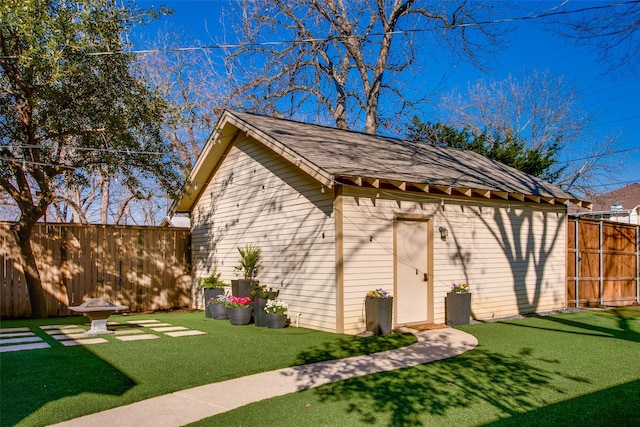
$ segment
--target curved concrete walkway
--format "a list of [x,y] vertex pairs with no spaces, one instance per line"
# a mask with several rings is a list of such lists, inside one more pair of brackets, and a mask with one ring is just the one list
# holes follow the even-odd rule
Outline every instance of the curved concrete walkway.
[[321,362],[256,374],[188,389],[100,412],[57,424],[55,426],[89,426],[112,427],[133,426],[139,427],[174,426],[181,426],[252,403],[266,399],[316,387],[329,383],[355,377],[403,368],[456,356],[475,347],[478,343],[474,336],[452,328],[415,332],[419,342],[409,346],[364,356]]

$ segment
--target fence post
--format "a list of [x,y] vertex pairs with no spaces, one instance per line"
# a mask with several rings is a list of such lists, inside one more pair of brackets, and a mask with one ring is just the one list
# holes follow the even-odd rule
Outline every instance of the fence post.
[[575,267],[575,307],[579,309],[579,286],[580,266],[579,237],[579,216],[576,216],[574,224],[575,228],[575,243],[574,241],[575,249],[575,261],[574,259]]
[[603,222],[602,219],[599,223],[599,303],[601,307],[603,304],[603,299],[604,285],[603,281],[604,271],[603,248]]
[[640,226],[636,226],[636,302],[640,303]]

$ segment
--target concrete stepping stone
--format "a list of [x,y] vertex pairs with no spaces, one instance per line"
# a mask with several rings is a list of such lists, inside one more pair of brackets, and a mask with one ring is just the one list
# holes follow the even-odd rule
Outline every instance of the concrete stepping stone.
[[0,334],[0,339],[7,338],[16,337],[35,336],[35,333],[31,332],[15,332],[13,333],[4,333]]
[[206,332],[195,330],[187,330],[185,331],[166,332],[165,335],[172,337],[192,336],[199,335],[207,334]]
[[116,336],[115,338],[121,341],[128,341],[147,340],[160,338],[160,336],[152,334],[143,334],[141,335],[130,335]]
[[130,320],[126,323],[139,324],[156,323],[160,323],[160,321],[158,320]]
[[9,352],[21,351],[28,350],[41,349],[50,348],[49,344],[43,341],[40,342],[27,344],[0,346],[0,353]]
[[123,324],[119,323],[115,324],[108,323],[109,329],[116,331],[114,330],[127,329],[140,327],[137,325],[127,324]]
[[188,328],[180,326],[169,326],[167,327],[155,327],[149,328],[152,330],[156,332],[160,332],[179,331],[183,331],[188,329]]
[[140,334],[144,333],[144,331],[140,329],[117,329],[113,331],[115,335],[127,335]]
[[83,333],[75,333],[73,334],[61,334],[51,335],[52,338],[57,340],[59,341],[72,339],[76,339],[80,338],[80,339],[88,337]]
[[77,334],[86,332],[86,330],[81,328],[77,328],[73,329],[71,328],[67,328],[69,329],[55,329],[44,331],[49,335],[72,334]]
[[10,333],[17,332],[26,332],[30,331],[30,328],[28,327],[16,327],[14,328],[0,328],[0,334]]
[[173,326],[172,324],[168,323],[159,323],[155,324],[139,325],[142,326],[152,328],[152,329],[158,327],[164,327]]
[[0,344],[6,345],[7,344],[17,344],[35,342],[39,342],[43,341],[41,337],[35,336],[31,336],[33,337],[26,337],[12,338],[4,339],[0,340]]
[[45,330],[57,329],[74,328],[78,328],[78,325],[74,324],[58,324],[54,325],[46,325],[40,326],[40,329]]
[[102,338],[86,338],[88,339],[84,339],[64,340],[59,342],[63,345],[67,347],[71,346],[84,345],[91,345],[96,344],[107,343],[108,341],[106,339]]

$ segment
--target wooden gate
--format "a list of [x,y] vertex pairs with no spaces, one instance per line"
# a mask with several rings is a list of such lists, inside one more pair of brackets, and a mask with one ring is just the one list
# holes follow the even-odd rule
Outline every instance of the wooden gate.
[[[157,310],[189,306],[191,301],[189,229],[175,228],[66,224],[49,224],[39,223],[34,228],[32,243],[45,293],[48,316],[72,315],[67,306],[78,305],[89,298],[104,297],[115,303],[129,306],[132,311]],[[30,317],[31,313],[28,293],[17,247],[12,234],[9,230],[11,223],[0,223],[0,301],[0,317]]]
[[639,245],[639,226],[595,219],[570,218],[568,226],[567,289],[567,304],[571,307],[598,306],[598,305],[613,306],[629,305],[640,302],[639,261],[640,256]]

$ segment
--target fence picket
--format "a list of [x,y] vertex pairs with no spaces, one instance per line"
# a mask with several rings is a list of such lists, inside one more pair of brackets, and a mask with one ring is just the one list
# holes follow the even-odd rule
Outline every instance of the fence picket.
[[[77,305],[90,298],[97,297],[106,297],[115,303],[129,306],[132,311],[160,310],[188,306],[190,302],[191,280],[184,280],[190,273],[189,260],[184,253],[189,237],[189,229],[174,228],[68,224],[37,224],[34,230],[32,242],[37,259],[46,299],[48,316],[71,315],[68,305]],[[10,223],[0,223],[0,275],[2,279],[0,309],[0,317],[29,317],[31,313],[24,277],[19,262],[16,243],[10,229]]]
[[567,282],[567,305],[579,307],[600,305],[615,306],[629,305],[639,302],[639,267],[638,262],[640,249],[638,245],[638,226],[594,219],[570,218],[568,227]]

